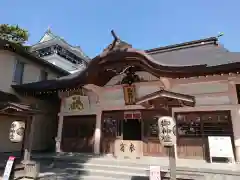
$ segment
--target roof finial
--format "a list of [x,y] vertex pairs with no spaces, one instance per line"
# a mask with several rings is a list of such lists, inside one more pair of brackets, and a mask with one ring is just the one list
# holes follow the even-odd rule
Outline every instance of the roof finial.
[[119,39],[115,33],[114,30],[111,30],[111,33],[114,38],[115,42],[116,41]]
[[111,30],[111,33],[114,38],[114,40],[110,48],[111,51],[115,46],[117,42],[119,39],[115,33],[114,30]]
[[47,32],[51,32],[51,29],[50,24],[47,29]]
[[217,36],[217,38],[218,38],[224,35],[224,33],[223,32],[219,32]]

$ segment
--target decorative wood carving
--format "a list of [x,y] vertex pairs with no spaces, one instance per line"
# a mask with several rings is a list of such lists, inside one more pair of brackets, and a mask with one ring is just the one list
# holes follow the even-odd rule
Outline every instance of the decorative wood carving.
[[70,105],[69,110],[72,111],[79,110],[79,111],[84,109],[84,106],[81,100],[80,96],[73,96],[72,99],[72,103]]

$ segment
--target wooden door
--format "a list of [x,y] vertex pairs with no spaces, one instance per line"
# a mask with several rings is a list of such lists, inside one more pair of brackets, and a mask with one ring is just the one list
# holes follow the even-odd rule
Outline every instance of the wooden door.
[[91,153],[93,152],[94,142],[94,133],[96,125],[96,117],[94,116],[73,116],[64,118],[63,127],[62,143],[61,147],[64,152],[76,152],[87,153]]
[[153,156],[164,157],[168,156],[168,152],[166,148],[162,145],[160,143],[158,136],[158,119],[154,117],[158,115],[166,116],[168,112],[164,111],[160,109],[161,110],[144,110],[143,113],[143,117],[142,121],[143,121],[142,125],[143,133],[142,137],[143,141],[143,155],[146,156]]
[[203,138],[189,138],[185,137],[183,138],[179,138],[177,141],[177,150],[178,158],[196,159],[200,159],[198,160],[204,159],[205,154],[205,150],[204,146],[205,142]]
[[204,140],[202,132],[201,117],[198,113],[192,112],[193,113],[181,114],[177,114],[176,118],[177,122],[177,153],[179,158],[196,159],[204,159],[205,150],[203,149],[205,148],[204,144]]
[[166,157],[168,153],[166,148],[161,145],[159,139],[157,138],[153,139],[144,139],[143,144],[143,155],[146,156],[151,156],[162,157]]
[[122,121],[123,113],[119,111],[112,111],[110,112],[103,112],[102,118],[101,123],[102,121],[101,130],[101,143],[100,147],[101,153],[106,154],[114,154],[115,148],[115,143],[116,139],[121,139],[122,131]]

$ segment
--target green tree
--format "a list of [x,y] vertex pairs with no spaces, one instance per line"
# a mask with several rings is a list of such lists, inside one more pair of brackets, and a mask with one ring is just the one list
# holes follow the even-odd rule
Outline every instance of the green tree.
[[0,25],[0,38],[6,40],[22,45],[28,40],[29,34],[27,30],[21,28],[17,25],[1,24]]

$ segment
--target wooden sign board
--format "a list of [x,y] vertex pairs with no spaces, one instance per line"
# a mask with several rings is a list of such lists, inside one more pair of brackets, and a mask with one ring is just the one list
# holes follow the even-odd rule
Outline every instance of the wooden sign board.
[[90,107],[88,96],[75,95],[65,98],[64,103],[64,111],[67,112],[75,112],[79,111],[77,112],[84,110],[91,108]]
[[126,106],[127,105],[134,105],[136,101],[136,90],[134,85],[125,85],[127,86],[123,86],[124,98]]
[[160,166],[150,166],[150,178],[148,179],[153,180],[161,180],[161,170]]
[[208,139],[209,146],[210,160],[212,164],[212,158],[215,157],[222,157],[226,158],[231,159],[231,162],[234,163],[234,155],[232,146],[231,137],[227,136],[209,136]]

